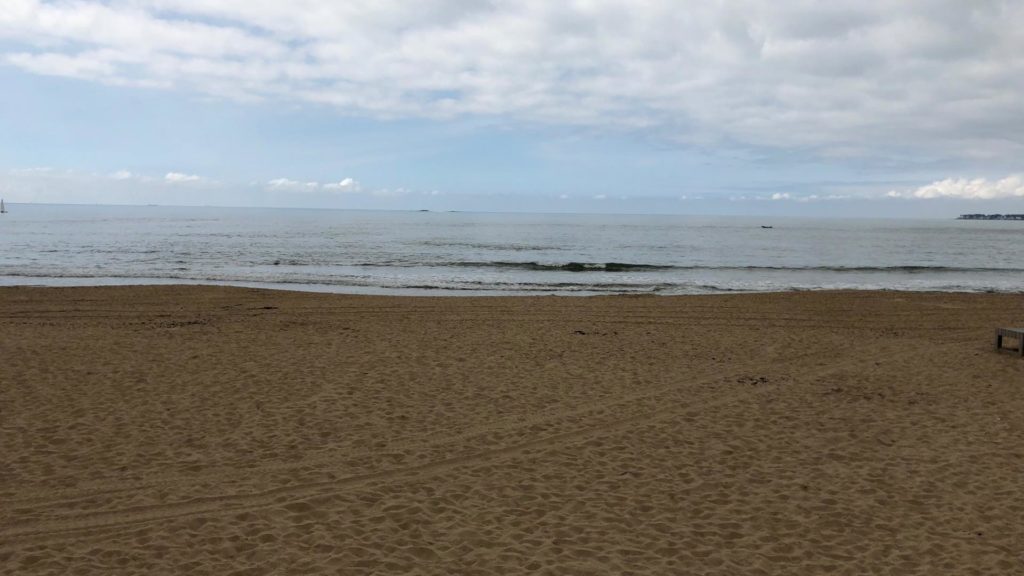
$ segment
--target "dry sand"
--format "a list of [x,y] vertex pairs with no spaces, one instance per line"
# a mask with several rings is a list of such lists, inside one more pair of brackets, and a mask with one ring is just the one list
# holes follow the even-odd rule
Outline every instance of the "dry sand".
[[389,298],[308,294],[215,287],[0,288],[0,574],[517,574],[1024,574],[1024,359],[993,350],[993,327],[1024,323],[1024,296],[848,292],[688,297]]

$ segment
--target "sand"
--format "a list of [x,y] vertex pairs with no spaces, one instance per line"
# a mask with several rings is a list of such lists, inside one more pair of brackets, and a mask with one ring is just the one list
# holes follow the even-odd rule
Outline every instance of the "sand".
[[1024,324],[1024,296],[855,292],[677,297],[392,298],[310,294],[217,287],[0,288],[0,574],[1024,574],[1024,359],[993,350],[993,327]]

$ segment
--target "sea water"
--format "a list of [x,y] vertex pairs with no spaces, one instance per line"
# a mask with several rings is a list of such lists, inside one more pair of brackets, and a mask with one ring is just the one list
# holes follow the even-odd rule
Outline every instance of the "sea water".
[[405,294],[577,294],[642,293],[677,294],[753,291],[864,289],[1018,292],[1024,290],[1024,222],[992,221],[719,217],[652,215],[537,214],[323,210],[140,206],[19,205],[0,217],[0,285],[81,285],[163,283],[212,283],[354,293]]

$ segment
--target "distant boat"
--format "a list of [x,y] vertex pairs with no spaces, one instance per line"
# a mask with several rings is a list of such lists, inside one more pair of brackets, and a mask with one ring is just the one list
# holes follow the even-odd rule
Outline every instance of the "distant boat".
[[0,199],[0,214],[7,213],[4,203],[2,199]]
[[761,225],[761,228],[764,229],[772,229],[773,227],[774,226],[766,225]]

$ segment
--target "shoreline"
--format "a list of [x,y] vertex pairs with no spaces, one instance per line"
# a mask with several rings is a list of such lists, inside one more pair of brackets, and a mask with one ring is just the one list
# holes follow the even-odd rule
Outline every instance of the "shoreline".
[[1024,295],[845,291],[638,297],[403,297],[348,295],[208,286],[112,286],[108,287],[0,288],[0,445],[0,574],[145,572],[153,574],[253,572],[479,574],[572,573],[1011,573],[1024,567],[1022,550],[1024,359],[993,351],[992,328],[1020,324]]
[[[604,290],[564,290],[542,288],[517,290],[456,288],[446,287],[395,287],[323,284],[295,282],[259,282],[220,280],[205,280],[162,278],[88,277],[89,283],[83,283],[84,277],[18,276],[0,276],[0,288],[78,288],[168,286],[174,287],[215,286],[290,292],[340,295],[442,297],[502,297],[547,296],[583,297],[604,296],[637,296],[644,295],[674,297],[679,296],[699,296],[741,294],[776,294],[814,292],[879,292],[961,294],[1024,294],[1024,287],[1016,290],[1002,290],[990,287],[977,289],[965,287],[947,290],[935,289],[931,287],[919,289],[900,287],[825,287],[754,290],[717,288],[687,292],[675,292],[657,289],[624,291]],[[26,278],[32,279],[33,283],[19,283]]]

